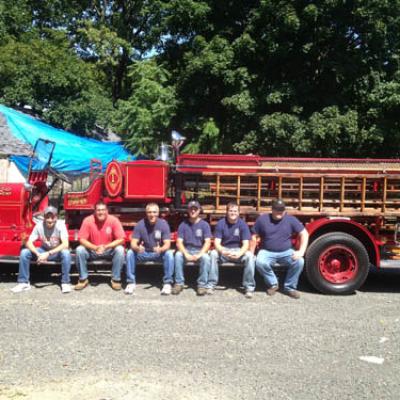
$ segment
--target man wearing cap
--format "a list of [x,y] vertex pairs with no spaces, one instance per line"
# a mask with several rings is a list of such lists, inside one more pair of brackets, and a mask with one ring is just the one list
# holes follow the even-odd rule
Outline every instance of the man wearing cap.
[[[279,290],[277,278],[271,267],[276,263],[287,267],[287,271],[283,291],[291,298],[297,299],[301,296],[297,290],[298,281],[304,265],[304,256],[308,242],[308,232],[300,221],[295,217],[287,214],[285,208],[285,204],[282,199],[276,199],[272,201],[271,214],[264,214],[258,217],[253,228],[253,243],[255,243],[257,234],[260,238],[260,249],[257,255],[256,262],[256,268],[262,276],[267,286],[267,295],[272,296]],[[297,251],[292,248],[292,238],[293,234],[297,234],[299,238],[299,247]]]
[[[15,294],[32,288],[29,282],[30,274],[30,261],[35,259],[38,264],[48,261],[60,261],[62,270],[61,281],[61,287],[62,293],[67,293],[71,292],[70,278],[71,260],[69,246],[68,233],[64,222],[57,219],[57,208],[50,206],[44,210],[44,221],[38,222],[35,226],[24,248],[20,254],[18,283],[15,287],[11,289]],[[40,247],[35,247],[34,242],[40,240]]]
[[177,247],[178,250],[175,254],[175,284],[172,293],[177,295],[183,290],[184,284],[184,265],[188,262],[193,262],[199,265],[199,275],[197,281],[198,286],[197,293],[200,297],[207,293],[212,294],[213,289],[209,277],[211,265],[208,252],[211,242],[211,230],[209,224],[200,217],[201,207],[198,201],[194,200],[188,203],[188,218],[181,223],[178,228]]
[[168,223],[163,219],[159,217],[159,206],[155,203],[149,203],[146,207],[146,217],[138,222],[132,234],[131,243],[131,249],[127,252],[126,273],[127,285],[125,291],[126,294],[133,294],[135,287],[135,271],[137,262],[150,261],[155,261],[162,262],[164,270],[162,295],[167,295],[171,294],[171,286],[173,282],[174,260],[173,252],[170,248],[171,244],[171,233]]
[[255,287],[255,281],[254,277],[255,269],[255,261],[254,254],[249,249],[249,245],[251,238],[251,234],[248,226],[240,217],[239,205],[234,202],[229,202],[226,207],[226,216],[218,221],[214,234],[214,245],[215,249],[211,251],[211,269],[210,278],[211,284],[215,287],[218,280],[218,262],[232,262],[238,264],[244,265],[243,278],[242,283],[244,287],[246,298],[252,298]]
[[82,290],[89,285],[87,263],[90,260],[107,259],[112,259],[112,273],[111,286],[113,290],[121,290],[121,273],[125,257],[125,251],[124,247],[125,237],[125,232],[119,219],[115,216],[109,215],[107,205],[101,200],[96,203],[94,213],[84,219],[78,234],[80,243],[76,251],[76,261],[79,274],[79,281],[75,287],[75,290]]

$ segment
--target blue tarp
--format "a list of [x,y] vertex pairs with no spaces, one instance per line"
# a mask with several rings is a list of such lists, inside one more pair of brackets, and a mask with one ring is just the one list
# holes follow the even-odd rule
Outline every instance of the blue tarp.
[[[102,142],[94,139],[81,137],[72,133],[56,128],[37,120],[30,116],[7,107],[0,105],[0,111],[6,119],[9,129],[14,136],[21,141],[29,144],[33,147],[39,138],[56,142],[51,165],[54,169],[63,173],[72,174],[88,173],[90,170],[90,160],[94,158],[101,160],[104,169],[110,161],[115,160],[123,161],[136,159],[136,157],[128,152],[121,143],[113,142]],[[19,156],[12,156],[11,158],[22,172],[26,174],[28,169],[29,161],[29,157]]]

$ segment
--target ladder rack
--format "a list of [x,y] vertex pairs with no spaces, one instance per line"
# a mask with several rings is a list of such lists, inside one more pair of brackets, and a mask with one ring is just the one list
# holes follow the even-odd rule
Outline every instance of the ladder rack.
[[204,210],[223,211],[228,201],[236,201],[249,212],[253,211],[257,213],[268,209],[273,198],[282,198],[294,214],[321,214],[326,215],[359,216],[400,215],[400,174],[362,173],[348,173],[340,174],[303,171],[299,172],[281,172],[240,173],[220,171],[204,171],[200,174],[193,173],[183,174],[183,190],[187,198],[196,197],[202,202]]

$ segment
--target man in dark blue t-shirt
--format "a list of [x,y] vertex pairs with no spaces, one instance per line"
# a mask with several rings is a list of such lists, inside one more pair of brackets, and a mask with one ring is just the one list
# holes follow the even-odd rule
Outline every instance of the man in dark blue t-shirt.
[[[253,228],[254,238],[254,243],[258,235],[260,238],[260,249],[257,255],[256,262],[256,267],[262,276],[268,288],[266,293],[271,296],[275,294],[278,289],[278,281],[276,276],[272,269],[272,265],[276,262],[288,268],[284,284],[284,293],[293,298],[297,299],[301,296],[297,290],[298,281],[304,265],[304,256],[308,242],[308,233],[301,222],[293,216],[287,214],[285,210],[285,204],[282,199],[277,199],[272,202],[272,207],[271,214],[264,214],[258,217]],[[293,234],[298,234],[300,244],[298,250],[293,250],[291,241]]]
[[252,298],[255,287],[254,273],[255,271],[255,259],[253,253],[249,251],[249,245],[251,238],[251,233],[246,223],[239,217],[240,213],[238,203],[231,202],[226,205],[226,216],[217,223],[214,236],[214,243],[215,249],[211,251],[211,266],[210,281],[215,286],[218,280],[218,261],[223,262],[232,262],[240,264],[244,264],[243,283],[246,298]]
[[198,201],[194,200],[188,203],[188,219],[184,220],[178,227],[177,246],[178,251],[175,254],[175,284],[172,293],[177,295],[183,290],[184,284],[184,265],[188,262],[194,262],[199,264],[199,270],[197,294],[201,297],[207,293],[212,294],[212,287],[209,281],[210,267],[210,257],[208,253],[211,242],[211,230],[209,224],[200,218],[201,207]]
[[146,207],[146,217],[138,222],[132,234],[131,243],[131,249],[127,252],[126,267],[127,286],[125,290],[125,294],[133,294],[135,287],[135,271],[137,262],[150,261],[162,261],[164,269],[162,295],[169,295],[172,289],[174,262],[174,257],[173,252],[170,248],[171,242],[171,235],[168,223],[163,219],[159,217],[159,206],[155,203],[149,203]]

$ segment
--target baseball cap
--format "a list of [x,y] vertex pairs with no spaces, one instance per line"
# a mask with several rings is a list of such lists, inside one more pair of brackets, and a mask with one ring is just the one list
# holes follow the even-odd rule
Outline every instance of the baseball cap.
[[199,202],[195,200],[193,200],[189,202],[187,206],[188,209],[193,208],[201,209],[201,206]]
[[281,212],[285,211],[285,206],[286,208],[284,201],[281,199],[274,199],[272,202],[272,210]]
[[52,206],[48,206],[44,211],[44,215],[50,214],[57,215],[58,213],[57,209],[56,208]]

